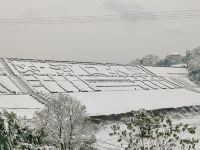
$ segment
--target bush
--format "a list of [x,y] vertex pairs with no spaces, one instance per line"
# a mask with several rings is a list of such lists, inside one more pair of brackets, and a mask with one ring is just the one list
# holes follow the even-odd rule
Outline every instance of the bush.
[[127,121],[125,123],[125,128],[121,129],[122,126],[118,125],[112,125],[111,130],[112,128],[113,133],[110,133],[110,136],[117,136],[118,138],[118,142],[123,146],[125,150],[179,150],[186,150],[195,149],[196,144],[200,141],[191,137],[191,135],[195,134],[196,127],[190,127],[187,123],[186,125],[180,124],[172,124],[172,121],[167,117],[152,112],[148,112],[144,110],[140,110],[140,111],[135,113],[133,118],[131,118]]

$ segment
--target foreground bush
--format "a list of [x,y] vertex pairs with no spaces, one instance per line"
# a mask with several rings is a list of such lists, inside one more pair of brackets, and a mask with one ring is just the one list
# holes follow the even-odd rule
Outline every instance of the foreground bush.
[[0,113],[0,149],[7,150],[20,149],[39,150],[40,148],[44,143],[42,139],[44,138],[44,135],[42,130],[37,130],[39,131],[34,130],[27,125],[23,119],[19,119],[14,113],[10,113],[6,111],[2,112],[4,113]]
[[127,121],[122,125],[112,125],[112,133],[110,133],[110,136],[116,136],[118,137],[118,141],[125,150],[187,150],[196,149],[196,144],[200,141],[191,137],[193,136],[191,135],[195,134],[195,128],[188,125],[178,124],[172,124],[172,121],[167,117],[152,112],[148,112],[144,110],[140,110],[140,111],[135,113],[134,116]]

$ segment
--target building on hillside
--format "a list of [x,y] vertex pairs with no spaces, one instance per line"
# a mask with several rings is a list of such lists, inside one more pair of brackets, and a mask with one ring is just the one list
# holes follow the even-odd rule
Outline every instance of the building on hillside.
[[142,58],[142,65],[147,66],[151,66],[152,64],[151,57],[147,56],[146,56]]
[[182,62],[182,58],[181,54],[177,53],[173,53],[171,54],[166,56],[166,60],[172,61],[170,62],[173,64],[178,64]]
[[152,54],[148,55],[142,58],[142,63],[141,64],[145,66],[157,66],[160,60],[160,58],[156,55],[150,55]]

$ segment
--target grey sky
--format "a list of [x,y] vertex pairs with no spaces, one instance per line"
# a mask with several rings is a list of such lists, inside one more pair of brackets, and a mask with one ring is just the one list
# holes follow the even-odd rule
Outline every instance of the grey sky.
[[[82,61],[114,62],[121,63],[127,63],[136,58],[149,54],[159,54],[162,58],[165,54],[173,52],[179,52],[183,54],[185,50],[200,46],[200,19],[195,19],[173,20],[145,21],[135,22],[128,22],[124,21],[111,23],[99,23],[77,24],[41,25],[22,24],[0,25],[0,56],[5,57],[22,57],[35,58],[58,59]],[[110,14],[133,13],[151,12],[154,13],[161,11],[188,10],[199,9],[200,4],[200,0],[16,0],[0,0],[0,18],[18,18],[41,17],[52,17],[73,16],[96,15]]]

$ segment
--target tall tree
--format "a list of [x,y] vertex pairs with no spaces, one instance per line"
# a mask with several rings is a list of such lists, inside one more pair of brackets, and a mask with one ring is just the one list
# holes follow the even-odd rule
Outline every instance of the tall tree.
[[78,101],[66,94],[64,94],[58,93],[60,94],[56,94],[52,95],[48,103],[46,103],[45,108],[45,109],[40,112],[39,111],[36,115],[35,122],[36,122],[37,128],[43,128],[46,134],[47,134],[47,138],[48,144],[52,145],[59,149],[64,150],[74,150],[82,148],[83,149],[90,149],[91,144],[93,143],[95,139],[93,135],[91,133],[91,129],[89,123],[87,119],[86,109],[85,106],[81,105],[79,101]]

